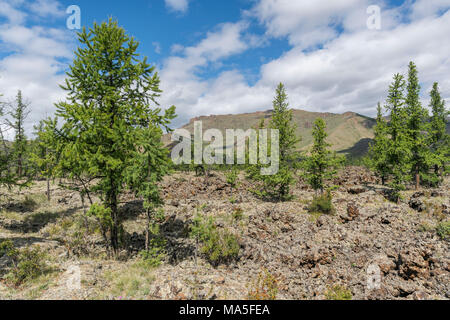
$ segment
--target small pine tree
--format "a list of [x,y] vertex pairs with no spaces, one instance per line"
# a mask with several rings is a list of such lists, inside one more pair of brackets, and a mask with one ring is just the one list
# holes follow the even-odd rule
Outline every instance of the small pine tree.
[[57,154],[54,149],[57,142],[54,134],[57,127],[57,119],[48,118],[48,119],[40,121],[38,125],[34,126],[36,138],[34,141],[34,147],[30,155],[30,161],[34,169],[34,176],[42,177],[46,179],[47,185],[47,198],[49,202],[51,200],[50,185],[51,178],[55,176],[55,169],[57,166]]
[[386,103],[386,108],[390,113],[391,118],[388,127],[388,133],[390,136],[390,140],[387,152],[387,160],[389,167],[389,172],[393,178],[390,184],[394,192],[393,199],[397,201],[399,200],[399,192],[405,189],[405,182],[410,179],[411,157],[410,144],[407,129],[407,114],[405,108],[405,99],[404,95],[405,83],[404,77],[400,74],[396,74],[392,83],[389,88],[388,97]]
[[19,178],[23,176],[26,159],[28,144],[24,126],[26,118],[27,118],[30,112],[29,107],[29,103],[25,102],[22,96],[22,92],[19,90],[17,94],[16,99],[9,114],[13,121],[7,120],[10,127],[14,129],[15,133],[12,155],[17,166],[16,168],[16,172]]
[[302,165],[304,170],[303,175],[312,188],[318,193],[319,189],[322,195],[327,187],[326,181],[332,179],[336,174],[338,168],[344,163],[344,158],[334,153],[328,149],[331,145],[326,142],[327,135],[326,131],[326,124],[324,120],[320,118],[317,118],[314,123],[312,133],[314,142],[309,155],[303,163]]
[[439,90],[438,82],[435,82],[430,93],[431,100],[430,105],[432,112],[430,123],[429,139],[430,149],[435,158],[434,165],[434,180],[436,184],[442,179],[442,175],[439,171],[441,170],[446,173],[446,165],[450,160],[450,135],[446,133],[447,119],[450,113],[445,106],[445,100],[442,99]]
[[408,122],[407,123],[408,133],[411,145],[411,164],[412,174],[415,178],[415,186],[418,190],[421,179],[428,180],[428,172],[432,159],[430,151],[428,147],[426,132],[428,131],[428,112],[422,105],[420,101],[420,87],[417,68],[413,62],[410,61],[408,75],[407,94],[405,104]]
[[384,186],[389,174],[389,167],[387,159],[387,153],[389,142],[387,122],[383,116],[382,112],[382,108],[380,103],[378,103],[377,110],[377,117],[376,121],[377,123],[374,129],[374,140],[369,149],[369,165],[381,179]]
[[[277,173],[272,175],[261,175],[260,170],[264,165],[259,163],[253,166],[249,166],[248,170],[250,179],[261,182],[261,188],[254,190],[257,195],[263,198],[274,199],[280,201],[286,200],[290,198],[290,187],[295,181],[294,177],[295,163],[297,157],[296,146],[300,139],[296,134],[296,126],[293,122],[292,110],[289,109],[288,99],[284,85],[280,83],[277,88],[275,97],[273,101],[273,109],[272,118],[269,125],[269,129],[275,129],[279,130],[279,169]],[[264,119],[260,124],[259,129],[264,129]],[[258,151],[260,142],[258,138]],[[272,151],[268,148],[269,153]]]

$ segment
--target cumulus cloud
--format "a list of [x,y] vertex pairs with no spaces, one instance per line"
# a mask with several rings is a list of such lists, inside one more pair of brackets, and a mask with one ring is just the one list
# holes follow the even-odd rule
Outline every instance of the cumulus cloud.
[[168,8],[174,11],[184,13],[188,10],[189,2],[188,0],[165,0],[165,3]]
[[[50,116],[55,112],[54,103],[64,99],[65,95],[58,85],[64,82],[65,75],[64,73],[72,56],[72,52],[74,40],[74,34],[65,29],[59,29],[27,24],[27,18],[37,13],[35,5],[42,5],[39,14],[43,16],[61,17],[53,1],[41,1],[35,2],[26,2],[27,11],[23,10],[25,3],[20,1],[11,1],[7,4],[9,11],[2,11],[7,17],[7,21],[0,25],[0,53],[4,54],[0,62],[0,85],[2,97],[2,101],[7,102],[13,100],[18,90],[22,90],[23,96],[31,102],[31,112],[26,123],[26,130],[29,135],[32,131],[33,125],[46,116]],[[0,6],[6,3],[2,2]]]
[[[255,84],[249,85],[240,70],[230,70],[220,73],[216,77],[206,80],[201,77],[201,70],[215,61],[241,54],[251,47],[245,40],[246,24],[233,24],[234,28],[226,37],[221,32],[210,34],[195,46],[183,49],[185,56],[174,56],[167,59],[161,71],[163,85],[165,85],[164,102],[177,105],[180,116],[177,124],[187,121],[191,116],[248,112],[270,109],[275,86],[281,81],[287,86],[291,107],[313,111],[343,112],[352,111],[375,116],[377,101],[384,103],[387,89],[395,72],[406,72],[407,65],[412,59],[418,66],[422,86],[423,104],[428,105],[428,93],[434,81],[438,81],[446,99],[450,98],[450,81],[447,76],[450,69],[450,43],[446,40],[450,31],[450,12],[444,1],[435,0],[430,2],[422,0],[392,8],[381,2],[382,30],[368,30],[367,25],[369,1],[344,0],[332,2],[319,0],[315,1],[259,0],[251,10],[245,12],[244,17],[255,17],[266,29],[265,38],[287,38],[292,47],[279,57],[261,65],[259,79]],[[221,46],[220,39],[224,41]]]

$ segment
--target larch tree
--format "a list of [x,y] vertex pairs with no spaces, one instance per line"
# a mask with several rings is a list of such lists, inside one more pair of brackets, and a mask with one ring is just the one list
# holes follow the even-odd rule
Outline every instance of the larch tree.
[[431,100],[430,103],[430,108],[432,111],[430,122],[429,132],[430,150],[435,157],[434,170],[435,181],[441,180],[440,170],[446,171],[446,165],[450,160],[450,136],[446,131],[448,120],[447,120],[450,113],[446,108],[445,104],[445,100],[442,99],[439,90],[439,86],[437,82],[435,82],[430,93]]
[[22,95],[22,92],[19,90],[17,94],[16,99],[11,105],[11,109],[9,112],[9,116],[13,119],[11,120],[7,119],[9,126],[14,129],[15,135],[13,144],[12,149],[12,155],[16,164],[16,172],[19,178],[23,176],[28,144],[26,135],[25,134],[25,121],[28,116],[30,112],[29,107],[29,103],[25,102]]
[[387,160],[389,167],[389,172],[392,176],[392,180],[390,184],[394,192],[393,196],[394,200],[398,201],[400,196],[399,192],[406,188],[405,183],[410,179],[411,157],[410,141],[407,129],[408,122],[407,113],[405,106],[405,99],[404,92],[406,83],[403,76],[395,73],[393,81],[389,88],[386,104],[386,108],[390,113],[390,121],[388,124],[388,133],[390,136],[390,140],[387,152]]
[[[262,175],[259,170],[265,164],[259,164],[254,166],[250,166],[249,171],[249,177],[254,180],[261,182],[261,189],[254,192],[262,198],[269,198],[281,201],[286,200],[290,198],[290,186],[295,182],[294,175],[296,161],[299,156],[296,150],[297,144],[301,138],[296,135],[296,126],[293,120],[292,110],[289,107],[288,98],[285,87],[281,82],[277,87],[275,96],[273,102],[273,107],[272,118],[269,124],[269,129],[275,129],[279,131],[279,169],[277,173],[270,175]],[[264,122],[262,122],[259,129],[263,129]],[[258,150],[259,146],[260,141],[258,139]],[[269,148],[269,153],[273,152]]]
[[383,116],[383,112],[382,107],[378,102],[377,111],[376,125],[374,129],[374,138],[373,142],[370,146],[369,151],[370,165],[375,172],[381,179],[384,186],[389,175],[389,167],[387,159],[387,152],[389,144],[388,127],[387,122]]
[[417,68],[413,62],[410,62],[409,66],[407,88],[407,93],[405,101],[405,104],[407,116],[407,127],[411,145],[411,166],[412,174],[415,179],[415,186],[417,190],[420,185],[421,179],[428,179],[428,172],[432,158],[427,142],[428,112],[422,105],[420,101],[420,87]]
[[122,29],[115,20],[110,20],[99,25],[95,23],[89,30],[84,29],[78,34],[80,46],[75,53],[76,57],[71,66],[65,84],[61,87],[67,92],[68,100],[57,104],[57,117],[62,120],[60,129],[56,129],[59,142],[58,153],[67,170],[73,165],[77,174],[83,174],[96,179],[91,181],[90,190],[98,194],[102,202],[92,204],[89,214],[96,217],[101,225],[104,236],[108,235],[108,243],[112,249],[113,253],[117,254],[120,246],[119,234],[123,217],[119,208],[119,196],[125,190],[131,190],[143,196],[149,215],[160,202],[156,183],[165,173],[166,158],[164,149],[158,141],[164,127],[168,129],[170,122],[175,116],[175,106],[169,107],[163,114],[157,100],[161,93],[159,87],[160,81],[154,67],[147,63],[147,58],[139,59],[138,48],[139,44]]
[[312,132],[313,140],[313,145],[308,156],[304,161],[302,165],[304,171],[303,176],[311,187],[317,192],[320,191],[322,195],[327,187],[326,182],[335,176],[339,167],[343,164],[344,158],[337,155],[328,148],[332,145],[326,142],[328,134],[326,132],[326,122],[321,118],[317,118],[314,123]]

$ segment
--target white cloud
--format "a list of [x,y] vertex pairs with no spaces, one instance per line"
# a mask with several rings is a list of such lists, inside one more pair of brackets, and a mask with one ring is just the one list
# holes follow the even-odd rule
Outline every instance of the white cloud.
[[175,11],[179,12],[184,13],[188,10],[189,2],[188,0],[165,0],[166,6],[172,10]]
[[[184,56],[174,56],[167,59],[161,71],[162,83],[165,91],[163,97],[165,105],[176,104],[180,118],[175,125],[182,124],[192,117],[202,115],[251,112],[270,109],[275,87],[280,81],[286,83],[291,107],[315,111],[341,112],[352,111],[375,116],[377,101],[384,102],[387,90],[394,73],[401,72],[406,73],[407,64],[413,59],[419,68],[424,105],[428,105],[428,93],[434,81],[438,81],[445,98],[450,99],[450,82],[448,75],[450,68],[450,42],[446,41],[450,32],[450,10],[443,14],[446,8],[441,1],[430,2],[431,9],[422,4],[428,2],[422,0],[389,9],[381,0],[382,30],[368,30],[366,23],[368,18],[367,9],[370,1],[348,0],[331,2],[327,1],[314,1],[260,0],[253,9],[245,13],[244,17],[253,16],[266,27],[266,37],[287,38],[292,47],[279,57],[261,66],[259,80],[253,85],[249,85],[240,70],[233,70],[220,73],[216,77],[205,80],[199,75],[202,69],[229,56],[242,54],[252,46],[245,39],[246,23],[230,24],[219,32],[210,34],[195,46],[188,48],[177,47],[178,51],[183,50]],[[335,31],[338,24],[341,31]],[[320,49],[310,49],[318,45]]]
[[[22,90],[23,96],[31,102],[31,112],[26,123],[26,130],[29,135],[32,131],[32,127],[41,119],[54,113],[54,103],[65,98],[65,94],[58,85],[64,83],[65,71],[71,58],[74,40],[74,33],[64,29],[58,29],[25,24],[28,18],[38,13],[33,12],[33,3],[20,1],[10,1],[8,5],[12,9],[8,12],[21,12],[22,19],[10,19],[5,23],[0,25],[0,33],[1,53],[7,54],[0,61],[0,85],[2,97],[2,101],[10,101],[14,99],[18,90]],[[45,3],[50,4],[54,1],[40,1],[39,3],[43,6],[40,12],[43,16],[57,15],[57,12],[52,10],[58,6],[45,7]],[[24,14],[24,4],[28,9],[29,15]],[[13,16],[18,16],[14,13]]]

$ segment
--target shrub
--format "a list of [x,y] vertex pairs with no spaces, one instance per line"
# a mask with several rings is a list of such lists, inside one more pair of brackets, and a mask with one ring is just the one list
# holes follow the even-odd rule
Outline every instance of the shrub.
[[329,300],[350,300],[352,299],[352,295],[351,291],[344,286],[338,285],[336,285],[326,291],[325,296],[328,301]]
[[277,296],[278,292],[278,285],[279,281],[271,274],[267,270],[263,270],[258,276],[257,280],[252,284],[248,294],[248,300],[275,300]]
[[335,214],[335,209],[332,203],[332,196],[330,191],[319,196],[315,196],[312,201],[307,210],[311,213]]
[[436,229],[438,236],[443,240],[450,240],[450,221],[446,221],[439,224]]
[[240,247],[237,237],[233,234],[226,230],[219,230],[216,225],[215,220],[211,217],[208,218],[198,215],[191,226],[191,231],[190,233],[191,237],[196,239],[197,243],[201,243],[200,252],[205,255],[209,262],[215,265],[222,263],[228,263],[238,258]]
[[1,255],[6,255],[12,260],[12,267],[9,272],[4,278],[16,286],[18,286],[29,280],[35,279],[47,271],[48,267],[45,261],[46,254],[37,246],[31,248],[17,249],[12,244],[10,241],[4,241],[0,246]]
[[139,254],[145,266],[151,268],[155,268],[161,265],[162,262],[165,258],[167,254],[165,247],[166,247],[166,240],[159,238],[155,238],[150,240],[149,246],[148,250],[142,250]]

